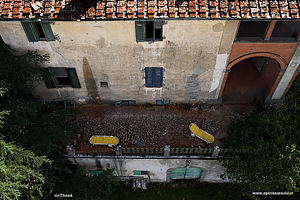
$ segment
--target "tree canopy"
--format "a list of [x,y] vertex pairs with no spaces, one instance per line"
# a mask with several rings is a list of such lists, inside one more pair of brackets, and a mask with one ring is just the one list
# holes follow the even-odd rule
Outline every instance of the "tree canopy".
[[262,111],[253,113],[243,121],[229,126],[230,134],[225,143],[229,148],[229,152],[221,159],[223,166],[227,168],[226,175],[231,181],[245,185],[248,191],[284,191],[295,192],[299,191],[300,175],[300,141],[299,137],[300,133],[300,78],[298,75],[286,97],[284,107],[277,109],[263,109]]
[[29,51],[22,55],[15,55],[15,51],[11,49],[6,45],[0,43],[0,199],[53,199],[55,193],[66,193],[73,194],[74,199],[95,199],[109,194],[116,189],[119,184],[118,179],[113,175],[112,170],[104,171],[101,175],[93,177],[87,176],[79,166],[72,166],[67,159],[58,153],[59,148],[63,147],[71,142],[75,135],[77,126],[73,121],[66,121],[66,116],[70,113],[62,107],[56,106],[48,102],[34,99],[33,95],[36,84],[51,76],[48,70],[42,67],[49,61],[49,55],[41,55],[34,51]]

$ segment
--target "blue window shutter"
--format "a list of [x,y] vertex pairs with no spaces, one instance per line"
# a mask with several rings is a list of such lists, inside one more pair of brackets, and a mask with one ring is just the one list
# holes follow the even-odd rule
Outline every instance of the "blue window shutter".
[[154,71],[153,78],[154,76],[154,80],[153,87],[162,87],[163,73],[163,68],[161,67],[156,67]]
[[32,27],[32,23],[27,21],[23,21],[25,22],[21,22],[21,23],[26,34],[29,42],[34,42],[38,41],[38,38],[33,26]]
[[146,67],[145,70],[146,82],[145,86],[148,87],[153,87],[153,71],[154,71],[152,67]]
[[73,88],[81,88],[81,86],[77,75],[76,70],[75,68],[66,68],[67,72]]
[[40,22],[41,25],[45,36],[47,41],[54,41],[55,39],[53,34],[52,29],[49,22]]
[[162,87],[163,79],[163,68],[161,67],[146,67],[145,70],[146,82],[145,86],[148,87]]
[[141,42],[145,41],[145,22],[141,21],[135,21],[136,38],[136,42]]

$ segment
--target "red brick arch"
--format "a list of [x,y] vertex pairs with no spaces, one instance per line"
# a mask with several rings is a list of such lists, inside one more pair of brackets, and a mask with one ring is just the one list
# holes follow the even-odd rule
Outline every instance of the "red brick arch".
[[287,68],[287,63],[284,58],[283,58],[279,55],[274,53],[266,52],[254,52],[256,53],[251,53],[240,56],[241,57],[236,58],[228,63],[227,67],[225,68],[228,70],[234,66],[236,64],[246,59],[253,57],[267,57],[272,58],[277,61],[282,71],[283,70]]
[[256,53],[252,53],[241,55],[243,56],[238,57],[233,60],[229,62],[226,68],[227,71],[225,73],[220,91],[219,96],[220,97],[222,97],[223,93],[226,83],[229,71],[234,65],[246,59],[254,57],[268,57],[273,59],[277,61],[281,69],[272,87],[268,95],[268,96],[272,96],[273,92],[274,92],[277,85],[283,74],[283,70],[285,70],[286,69],[288,64],[285,60],[284,58],[277,54],[268,52],[254,52]]

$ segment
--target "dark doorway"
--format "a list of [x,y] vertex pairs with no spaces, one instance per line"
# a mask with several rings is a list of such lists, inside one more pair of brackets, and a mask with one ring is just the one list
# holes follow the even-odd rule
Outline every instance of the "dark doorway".
[[222,97],[222,103],[252,103],[255,99],[264,102],[274,83],[279,73],[280,68],[278,62],[272,58],[264,57],[252,57],[244,60],[234,65],[228,75]]

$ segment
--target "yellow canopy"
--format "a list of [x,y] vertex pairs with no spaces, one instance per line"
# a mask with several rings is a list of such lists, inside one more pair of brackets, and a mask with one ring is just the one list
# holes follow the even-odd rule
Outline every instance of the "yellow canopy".
[[111,136],[93,136],[90,138],[90,142],[91,144],[100,145],[117,145],[119,143],[119,139],[117,137]]
[[214,137],[210,134],[204,131],[199,128],[198,127],[196,124],[192,123],[190,126],[190,129],[196,136],[205,141],[208,143],[210,143],[214,142]]

